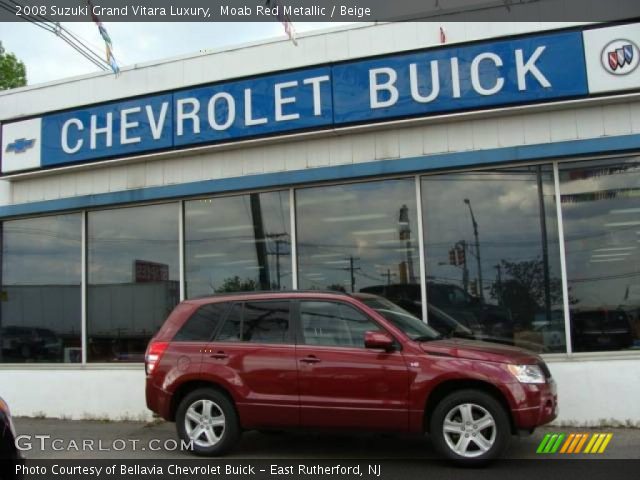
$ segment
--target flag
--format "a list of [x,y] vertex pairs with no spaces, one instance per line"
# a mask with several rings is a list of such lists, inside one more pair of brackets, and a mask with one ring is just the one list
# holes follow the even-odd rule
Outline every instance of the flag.
[[283,6],[280,4],[280,0],[266,0],[265,5],[270,8],[274,8],[277,9],[277,13],[276,18],[281,22],[288,37],[293,43],[296,47],[298,45],[296,37],[295,29],[292,23],[289,18],[285,13]]
[[443,44],[446,42],[446,35],[443,27],[441,25],[439,29],[440,39],[440,43]]
[[106,30],[106,29],[97,15],[94,14],[93,9],[93,5],[91,0],[86,0],[89,7],[92,20],[97,25],[99,32],[105,43],[106,56],[106,60],[115,74],[118,75],[120,71],[118,64],[113,53],[113,47],[111,39]]

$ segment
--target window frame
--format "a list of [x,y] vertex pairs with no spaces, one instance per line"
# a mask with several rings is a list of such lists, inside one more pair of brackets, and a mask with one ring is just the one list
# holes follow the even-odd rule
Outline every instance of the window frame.
[[[199,306],[182,324],[175,333],[170,342],[183,344],[188,343],[210,343],[215,337],[220,329],[221,325],[225,322],[227,317],[233,306],[234,302],[226,301],[221,301],[217,302],[210,302]],[[226,309],[223,313],[222,318],[214,328],[207,340],[181,340],[175,338],[186,326],[191,319],[192,320],[202,309],[212,305],[226,305]]]

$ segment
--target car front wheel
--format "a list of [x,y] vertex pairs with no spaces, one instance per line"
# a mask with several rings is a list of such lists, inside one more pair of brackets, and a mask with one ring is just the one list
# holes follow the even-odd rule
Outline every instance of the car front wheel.
[[485,462],[499,457],[505,450],[509,442],[511,435],[510,423],[504,407],[492,396],[484,392],[475,390],[461,390],[445,397],[435,408],[430,423],[430,433],[435,448],[442,455],[457,462],[469,464]]
[[199,389],[190,393],[180,402],[176,415],[176,425],[178,434],[182,441],[190,444],[193,452],[198,455],[209,456],[216,456],[224,454],[235,444],[239,437],[240,431],[238,419],[234,406],[227,396],[215,389]]

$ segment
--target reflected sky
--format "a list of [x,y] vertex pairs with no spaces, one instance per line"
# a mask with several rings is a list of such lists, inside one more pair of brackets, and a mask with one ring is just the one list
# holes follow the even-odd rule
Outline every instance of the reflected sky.
[[634,157],[622,160],[562,164],[560,178],[567,261],[567,273],[572,292],[577,301],[574,308],[582,309],[624,306],[636,308],[640,305],[640,211],[640,158]]
[[205,295],[223,291],[269,289],[291,289],[291,253],[289,191],[279,191],[266,193],[187,201],[185,205],[185,256],[187,297]]
[[[550,277],[560,277],[559,249],[552,170],[550,166],[541,166],[540,177],[542,189],[538,189],[538,172],[536,167],[531,166],[480,172],[439,175],[423,177],[423,210],[425,214],[425,235],[427,274],[430,280],[462,284],[462,268],[449,264],[449,251],[458,242],[465,241],[467,246],[467,264],[471,281],[478,278],[474,231],[469,204],[477,223],[485,301],[497,304],[490,291],[491,284],[496,281],[499,273],[497,266],[504,262],[515,263],[543,259],[543,245],[546,241],[548,248]],[[542,214],[545,219],[545,233],[541,221]]]
[[419,281],[419,262],[415,188],[415,182],[412,178],[333,186],[308,188],[296,190],[299,284],[302,289],[319,289],[329,288],[360,291],[364,287],[400,283],[414,283]]
[[79,285],[81,277],[81,214],[69,214],[3,222],[2,277],[4,285]]
[[170,280],[179,280],[178,253],[178,205],[174,203],[136,207],[90,212],[88,216],[88,276],[90,284],[107,284],[130,283],[135,281],[133,264],[137,260],[167,264]]

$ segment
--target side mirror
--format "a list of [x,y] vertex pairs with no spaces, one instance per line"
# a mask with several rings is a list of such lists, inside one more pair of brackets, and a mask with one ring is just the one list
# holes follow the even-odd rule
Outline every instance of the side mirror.
[[365,348],[380,349],[387,351],[392,351],[394,348],[394,339],[388,334],[384,332],[378,331],[367,331],[364,338]]

